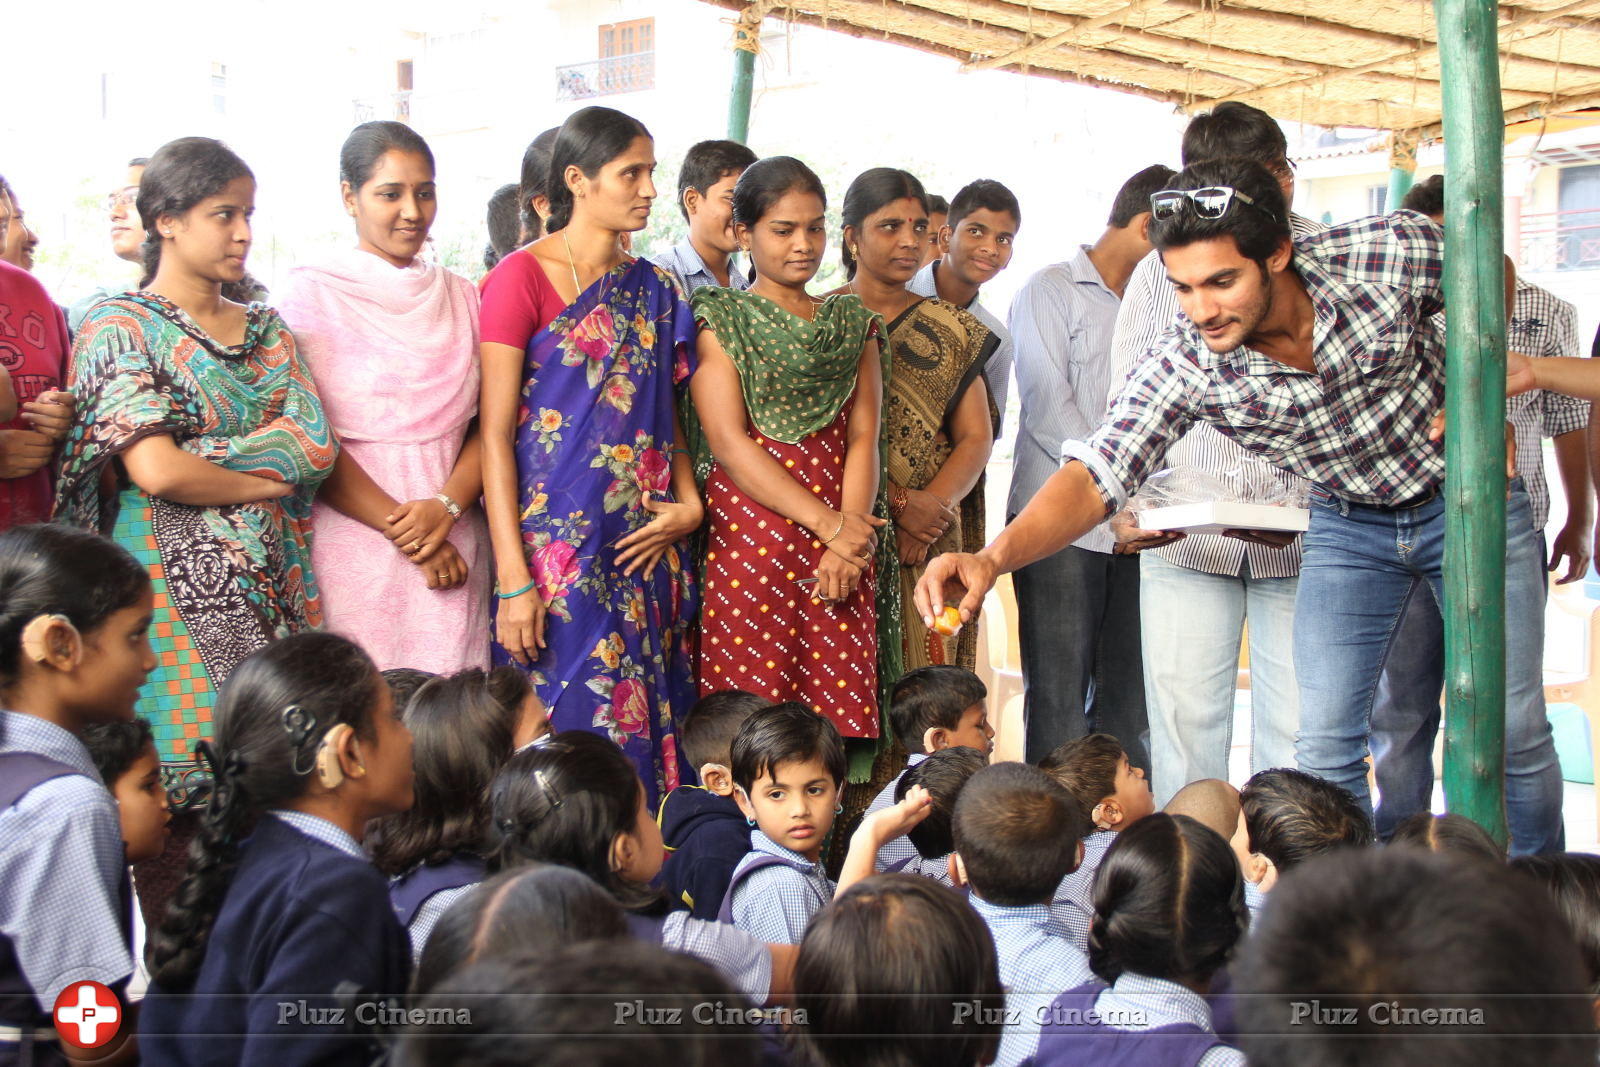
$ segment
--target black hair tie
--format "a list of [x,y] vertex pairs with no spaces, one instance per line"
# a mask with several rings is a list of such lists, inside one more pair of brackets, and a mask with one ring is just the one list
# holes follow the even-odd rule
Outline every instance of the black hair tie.
[[223,822],[237,795],[240,780],[246,769],[246,763],[237,750],[230,749],[222,759],[218,760],[214,747],[209,740],[200,740],[195,747],[197,762],[210,776],[209,789],[204,784],[198,788],[205,790],[204,800],[206,805],[204,817],[208,824],[215,826]]

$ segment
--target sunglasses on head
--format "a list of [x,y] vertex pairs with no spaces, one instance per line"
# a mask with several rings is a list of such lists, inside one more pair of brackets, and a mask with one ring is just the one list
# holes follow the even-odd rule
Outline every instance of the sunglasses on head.
[[1155,192],[1149,197],[1154,220],[1166,220],[1177,214],[1184,204],[1188,204],[1197,217],[1210,220],[1221,219],[1236,200],[1255,208],[1276,219],[1276,214],[1257,204],[1248,194],[1228,186],[1211,186],[1192,190],[1170,189]]

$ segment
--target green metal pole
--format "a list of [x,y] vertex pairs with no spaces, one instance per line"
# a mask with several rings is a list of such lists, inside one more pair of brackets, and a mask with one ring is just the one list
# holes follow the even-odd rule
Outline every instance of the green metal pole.
[[735,61],[728,116],[728,139],[742,143],[747,142],[748,138],[754,76],[755,52],[759,45],[760,15],[751,7],[742,12],[735,28]]
[[1414,183],[1418,142],[1415,133],[1407,131],[1395,131],[1391,134],[1390,155],[1391,167],[1385,209],[1388,213],[1399,209],[1403,199]]
[[1446,547],[1444,564],[1447,698],[1444,782],[1448,808],[1475,820],[1503,844],[1507,838],[1504,801],[1505,583],[1505,530],[1504,353],[1506,344],[1502,184],[1503,125],[1498,64],[1496,0],[1433,0],[1439,40],[1456,42],[1441,51],[1444,133],[1447,149],[1444,284],[1447,320]]

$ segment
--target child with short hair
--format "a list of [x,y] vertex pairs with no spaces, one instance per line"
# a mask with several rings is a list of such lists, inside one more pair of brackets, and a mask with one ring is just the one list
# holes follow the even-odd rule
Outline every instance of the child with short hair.
[[802,942],[795,975],[796,1014],[805,1016],[795,1035],[809,1062],[822,1067],[967,1067],[994,1062],[1006,1005],[994,944],[980,918],[953,891],[927,879],[898,874],[871,875],[849,887],[811,923]]
[[483,880],[493,837],[487,792],[495,777],[511,758],[523,704],[533,691],[522,671],[509,665],[486,672],[476,668],[432,678],[413,693],[400,718],[413,737],[414,801],[407,811],[376,820],[367,829],[367,848],[377,869],[392,880],[388,891],[397,918],[407,928],[413,964],[420,958],[433,926],[448,907]]
[[127,864],[132,865],[160,856],[170,833],[171,811],[167,792],[163,784],[159,755],[150,725],[143,718],[127,722],[95,723],[85,730],[84,741],[97,770],[116,802]]
[[[894,686],[889,713],[890,727],[908,754],[907,771],[936,752],[955,747],[967,747],[980,753],[986,760],[992,752],[994,732],[988,721],[985,685],[973,672],[951,665],[931,665],[906,672]],[[919,853],[911,842],[902,836],[886,844],[879,852],[876,870],[883,872],[896,865],[914,863]],[[900,780],[905,770],[884,787],[866,808],[865,817],[896,804]]]
[[750,716],[742,726],[731,748],[735,798],[750,827],[750,850],[732,874],[719,917],[764,942],[798,945],[812,916],[832,899],[835,887],[822,868],[820,853],[836,816],[842,809],[840,798],[847,770],[843,741],[831,722],[802,703],[786,701]]
[[1195,819],[1227,840],[1231,838],[1237,826],[1240,807],[1239,790],[1230,783],[1219,779],[1199,779],[1184,786],[1173,794],[1163,809],[1167,814],[1188,816]]
[[1584,966],[1588,992],[1593,999],[1596,1026],[1600,1029],[1600,854],[1568,852],[1564,853],[1519,856],[1510,860],[1510,869],[1529,877],[1546,889],[1571,930]]
[[[202,742],[200,750],[216,781],[205,817],[189,851],[187,871],[152,942],[150,962],[153,978],[139,1021],[141,1046],[149,1062],[172,1065],[207,1063],[260,1064],[292,1056],[293,1062],[366,1063],[372,1055],[366,1041],[343,1028],[320,1025],[341,987],[379,996],[404,993],[411,963],[407,937],[390,908],[387,881],[370,863],[360,843],[369,820],[405,810],[412,803],[411,739],[373,662],[357,645],[332,633],[307,631],[270,643],[247,658],[230,675],[217,706],[215,742]],[[287,1020],[280,1004],[298,1006]]]
[[[85,729],[84,741],[96,768],[116,802],[126,862],[130,867],[162,855],[170,834],[171,811],[168,794],[162,779],[159,754],[150,725],[141,718],[128,722],[96,723]],[[132,944],[135,971],[127,989],[129,1001],[141,1000],[150,978],[143,964],[146,930],[138,914],[133,915]]]
[[1495,865],[1507,863],[1507,854],[1479,824],[1463,815],[1455,813],[1437,814],[1423,810],[1407,817],[1396,826],[1386,846],[1417,847],[1430,851],[1476,858]]
[[1582,960],[1556,907],[1508,868],[1404,847],[1392,850],[1350,849],[1311,858],[1286,874],[1243,947],[1235,967],[1241,1045],[1251,1064],[1359,1064],[1363,1067],[1407,1067],[1414,1064],[1504,1064],[1593,1066],[1596,1043]]
[[402,715],[412,696],[429,681],[438,676],[434,673],[418,669],[401,667],[386,669],[381,672],[385,684],[389,687],[396,711]]
[[1087,952],[1089,927],[1094,915],[1094,881],[1100,862],[1119,833],[1155,811],[1152,792],[1142,770],[1131,763],[1121,743],[1109,734],[1094,733],[1063,743],[1041,761],[1039,767],[1070,793],[1093,830],[1084,841],[1083,861],[1065,877],[1056,892],[1051,909],[1070,931],[1074,945]]
[[705,285],[745,290],[751,286],[749,277],[741,274],[731,260],[740,247],[733,234],[732,217],[733,190],[740,176],[758,158],[745,144],[728,140],[705,140],[690,146],[680,166],[678,180],[678,205],[689,227],[685,239],[652,259],[669,272],[682,287],[686,295]]
[[[29,525],[0,532],[0,822],[0,1020],[0,1061],[35,1059],[53,1063],[58,1040],[51,1018],[56,997],[76,981],[93,980],[106,986],[126,1005],[126,985],[135,968],[130,948],[131,892],[117,808],[82,741],[92,723],[132,721],[138,692],[156,661],[147,638],[154,599],[147,571],[126,550],[95,534],[60,525]],[[96,1054],[112,1055],[127,1037],[120,1036]]]
[[1087,957],[1069,941],[1065,927],[1051,915],[1050,903],[1062,879],[1079,863],[1087,823],[1071,795],[1042,770],[1026,764],[1006,762],[987,767],[974,774],[962,790],[955,806],[953,865],[957,879],[971,887],[970,903],[991,930],[999,960],[1000,976],[1007,993],[1006,1024],[997,1062],[1000,1067],[1014,1067],[1035,1053],[1041,1020],[1037,1012],[1062,990],[1075,988],[1092,978]]
[[910,873],[932,878],[954,888],[950,859],[955,850],[953,831],[953,813],[960,794],[968,781],[988,764],[986,758],[976,750],[964,746],[937,751],[922,762],[905,770],[895,785],[895,803],[903,804],[914,788],[921,787],[930,799],[929,811],[925,817],[903,835],[918,852],[914,858],[896,863],[886,873]]
[[1348,846],[1370,846],[1376,841],[1371,820],[1348,791],[1320,777],[1293,768],[1273,768],[1253,774],[1241,791],[1239,820],[1231,843],[1247,884],[1247,901],[1253,913],[1259,910],[1262,896],[1270,891],[1284,873],[1308,858]]
[[769,701],[741,690],[724,690],[702,697],[691,709],[677,730],[682,753],[699,778],[700,785],[681,785],[664,798],[658,818],[668,855],[660,883],[673,899],[683,901],[695,918],[716,920],[734,870],[749,850],[749,831],[743,814],[735,801],[731,749],[734,738],[749,716],[771,705]]
[[559,732],[549,743],[517,754],[491,785],[490,800],[497,842],[488,867],[493,874],[532,862],[557,864],[578,870],[599,884],[622,906],[635,936],[706,960],[756,1004],[788,991],[795,950],[787,945],[770,945],[725,924],[693,918],[653,885],[665,859],[661,832],[647,804],[645,788],[632,761],[608,738],[581,730]]
[[632,936],[622,908],[608,892],[585,875],[569,867],[534,862],[503,871],[479,883],[441,915],[418,962],[411,990],[413,998],[428,994],[459,969],[489,959],[528,953],[544,953],[580,941],[626,939]]
[[1210,1067],[1243,1067],[1244,1057],[1216,1036],[1205,994],[1213,976],[1224,967],[1249,923],[1237,863],[1225,839],[1188,816],[1157,813],[1120,832],[1107,852],[1095,885],[1096,916],[1091,930],[1089,960],[1096,978],[1063,993],[1051,1003],[1034,1062],[1039,1067],[1086,1067],[1110,1063]]

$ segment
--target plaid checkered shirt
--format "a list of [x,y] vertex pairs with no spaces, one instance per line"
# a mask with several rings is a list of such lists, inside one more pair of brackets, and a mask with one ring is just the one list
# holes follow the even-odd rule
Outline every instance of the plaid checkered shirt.
[[1137,365],[1102,426],[1085,442],[1066,442],[1062,458],[1081,460],[1088,468],[1109,510],[1122,503],[1158,466],[1169,446],[1194,424],[1207,422],[1249,451],[1348,500],[1381,507],[1405,506],[1435,492],[1444,479],[1444,445],[1427,441],[1429,423],[1444,403],[1444,348],[1433,316],[1442,309],[1442,231],[1428,219],[1407,211],[1355,221],[1295,242],[1292,266],[1304,284],[1314,309],[1314,372],[1300,372],[1245,346],[1215,355],[1202,342],[1198,330],[1185,318]]

